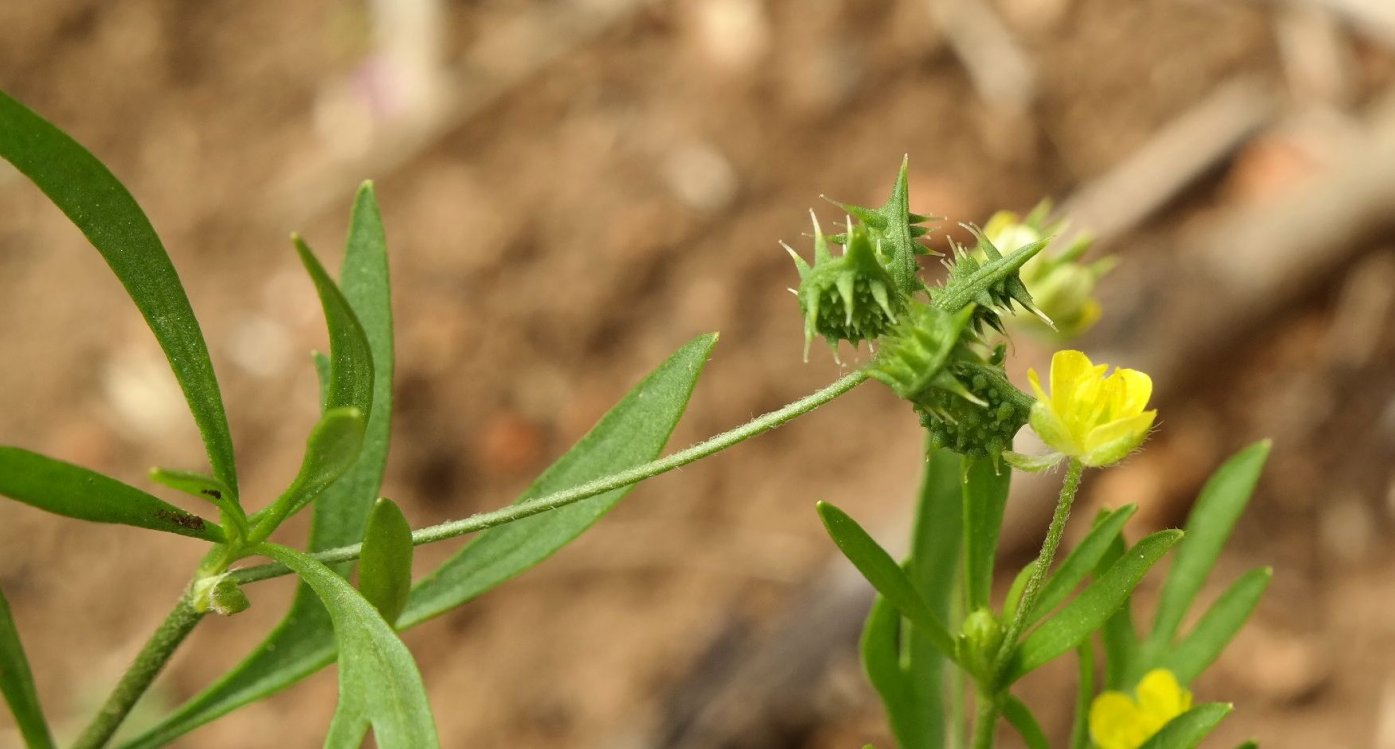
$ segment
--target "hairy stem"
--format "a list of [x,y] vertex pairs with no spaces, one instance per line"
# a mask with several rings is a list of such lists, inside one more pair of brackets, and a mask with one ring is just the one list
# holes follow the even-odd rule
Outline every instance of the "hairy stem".
[[194,610],[187,593],[156,630],[77,741],[72,745],[72,749],[99,749],[108,743],[126,717],[162,669],[175,650],[205,615]]
[[[499,526],[590,498],[665,473],[716,453],[770,430],[823,405],[846,393],[869,378],[864,371],[858,370],[803,398],[683,450],[641,465],[567,489],[498,509],[416,530],[412,535],[413,545],[423,545]],[[289,570],[277,563],[237,570],[233,574],[240,584],[288,574]],[[310,554],[316,560],[329,564],[357,559],[361,553],[361,543]]]
[[1014,616],[1005,634],[998,656],[1000,664],[1006,662],[1026,626],[1035,603],[1058,550],[1080,482],[1084,467],[1078,459],[1071,457],[1054,513],[1034,569],[1025,585]]
[[986,694],[981,690],[978,695],[975,719],[971,749],[993,749],[993,745],[1000,704],[996,695]]

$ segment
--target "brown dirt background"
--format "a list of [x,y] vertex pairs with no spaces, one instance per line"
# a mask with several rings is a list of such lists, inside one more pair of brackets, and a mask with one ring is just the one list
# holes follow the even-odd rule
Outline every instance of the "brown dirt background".
[[[467,110],[410,155],[307,194],[298,180],[325,170],[362,128],[324,93],[358,71],[371,43],[363,5],[346,0],[57,1],[0,3],[0,85],[86,144],[127,183],[163,237],[200,316],[224,390],[248,504],[271,498],[294,471],[317,404],[305,350],[325,345],[315,299],[284,237],[297,229],[331,262],[337,259],[353,185],[374,178],[392,245],[398,340],[397,423],[386,488],[417,526],[504,505],[646,371],[695,334],[719,329],[723,338],[672,445],[691,443],[831,382],[841,371],[821,349],[801,365],[800,320],[786,290],[795,276],[776,239],[804,245],[808,206],[835,220],[820,194],[879,205],[903,153],[911,155],[913,209],[981,223],[996,207],[1027,209],[1041,196],[1063,197],[1120,161],[1220,81],[1242,72],[1288,86],[1271,3],[1222,0],[1003,0],[997,7],[1038,68],[1039,101],[1025,118],[984,105],[923,3],[844,0],[640,3],[597,33],[569,20],[605,16],[622,2],[447,2],[444,44]],[[888,394],[868,386],[819,412],[721,456],[645,484],[596,529],[537,569],[462,610],[410,631],[446,747],[613,747],[653,724],[669,694],[729,622],[767,623],[834,557],[811,506],[826,497],[873,523],[901,518],[916,480],[920,440],[914,417]],[[1261,563],[1276,566],[1275,582],[1253,624],[1197,690],[1198,699],[1238,703],[1212,746],[1254,737],[1269,747],[1395,748],[1395,556],[1392,552],[1395,340],[1389,315],[1375,317],[1363,358],[1338,358],[1353,271],[1287,305],[1216,361],[1200,363],[1163,406],[1162,428],[1143,455],[1086,485],[1092,501],[1145,503],[1130,533],[1178,523],[1203,476],[1235,448],[1266,435],[1277,440],[1271,468],[1220,569],[1219,582]],[[23,178],[0,176],[0,440],[90,466],[147,489],[147,466],[200,467],[202,449],[152,337],[84,238]],[[56,519],[15,504],[0,504],[0,572],[59,735],[70,738],[180,591],[201,550],[188,540]],[[1185,227],[1302,178],[1305,162],[1286,148],[1254,143],[1112,247],[1124,257],[1177,258]],[[334,704],[333,670],[189,735],[179,747],[318,746]],[[204,624],[174,661],[149,703],[174,706],[237,660],[277,619],[291,588],[284,580],[257,585],[247,614]],[[820,723],[785,736],[778,747],[891,745],[848,643],[819,707]],[[1353,28],[1340,29],[1355,62],[1342,112],[1355,112],[1395,77],[1395,56]],[[753,10],[758,24],[748,47],[719,24]],[[1066,705],[1051,689],[1036,689],[1042,714],[1059,727]],[[1015,355],[1040,367],[1050,349],[1023,341]],[[458,547],[450,542],[420,552],[421,571]],[[1393,234],[1383,234],[1367,257],[1390,259]],[[0,746],[18,745],[7,715],[0,719]]]

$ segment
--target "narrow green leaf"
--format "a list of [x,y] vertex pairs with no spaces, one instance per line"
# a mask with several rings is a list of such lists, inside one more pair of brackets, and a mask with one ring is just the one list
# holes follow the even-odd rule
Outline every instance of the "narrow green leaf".
[[377,745],[383,749],[430,749],[439,745],[425,689],[410,652],[374,607],[334,571],[303,553],[276,544],[264,544],[257,550],[291,569],[314,590],[328,611],[339,648],[339,702],[334,720],[335,725],[350,724],[367,719],[372,725]]
[[1088,749],[1090,744],[1089,729],[1089,711],[1095,695],[1094,649],[1091,640],[1087,637],[1076,650],[1077,656],[1077,690],[1069,749]]
[[1066,599],[1086,577],[1105,554],[1113,540],[1118,537],[1124,526],[1137,510],[1137,505],[1127,505],[1101,516],[1087,535],[1070,553],[1055,573],[1050,576],[1042,588],[1034,610],[1028,618],[1029,625],[1038,621],[1052,611]]
[[[911,557],[905,567],[916,589],[922,592],[931,610],[940,621],[950,621],[951,604],[958,577],[958,559],[963,526],[961,488],[962,464],[960,456],[952,451],[933,448],[927,433],[926,461],[918,499],[911,541]],[[946,658],[927,635],[914,628],[904,627],[906,657],[906,674],[915,697],[914,719],[926,725],[922,742],[901,745],[927,749],[943,749],[946,737],[945,680]]]
[[202,473],[156,467],[151,469],[149,477],[154,482],[199,498],[221,507],[226,506],[226,501],[232,497],[232,492],[224,483],[213,477]]
[[965,582],[969,611],[987,607],[989,603],[997,545],[1009,488],[1011,471],[1005,468],[1000,471],[989,459],[970,459],[965,464],[963,490]]
[[1161,594],[1154,626],[1147,643],[1149,652],[1158,652],[1172,641],[1193,600],[1203,585],[1253,492],[1270,450],[1270,442],[1266,440],[1250,446],[1233,456],[1214,473],[1203,489],[1186,523],[1187,539],[1181,546]]
[[[320,394],[321,410],[326,409],[330,391],[330,376],[331,366],[328,356],[320,352],[312,352],[312,363],[315,370]],[[375,391],[375,400],[377,395]]]
[[1194,749],[1233,709],[1232,705],[1224,703],[1210,703],[1195,707],[1170,721],[1158,732],[1142,745],[1139,749]]
[[358,316],[345,294],[333,281],[310,249],[299,236],[293,236],[293,244],[315,287],[320,298],[330,336],[330,373],[325,401],[326,410],[349,406],[358,408],[366,419],[371,416],[373,406],[374,360],[368,337]]
[[1244,575],[1216,600],[1191,631],[1176,647],[1170,649],[1163,657],[1163,666],[1173,672],[1181,683],[1186,684],[1194,680],[1218,657],[1256,608],[1272,577],[1272,570],[1268,568],[1254,569]]
[[1030,710],[1021,700],[1013,696],[1009,696],[1003,706],[1003,715],[1018,732],[1029,749],[1050,749],[1049,742],[1046,735]]
[[904,571],[881,546],[876,543],[852,518],[835,506],[819,501],[817,510],[828,533],[839,549],[878,592],[917,628],[929,637],[933,645],[948,658],[953,658],[954,650],[953,640]]
[[9,706],[21,735],[29,749],[53,749],[54,744],[41,708],[30,668],[5,596],[0,591],[0,690]]
[[73,139],[9,96],[0,91],[0,155],[33,181],[72,221],[102,255],[140,311],[164,351],[200,431],[215,476],[236,492],[237,486],[233,447],[218,385],[201,331],[178,275],[148,219],[129,192],[103,164]]
[[90,470],[15,447],[0,447],[0,494],[55,514],[96,522],[121,524],[168,532],[216,542],[225,540],[221,527],[128,485]]
[[[367,421],[362,449],[353,467],[315,499],[309,548],[314,551],[351,544],[363,538],[367,517],[379,492],[387,457],[391,425],[394,352],[390,285],[386,238],[371,184],[365,183],[358,193],[351,218],[341,281],[343,296],[350,302],[367,338],[373,363],[373,409]],[[334,647],[329,616],[312,591],[304,584],[298,587],[289,613],[267,639],[241,664],[128,746],[150,748],[164,745],[179,736],[238,707],[280,690],[333,661]],[[321,378],[322,408],[328,408],[330,359],[319,353],[314,358]],[[349,563],[333,566],[340,576],[348,575]]]
[[[1139,651],[1141,647],[1132,616],[1132,596],[1108,620],[1100,631],[1100,638],[1103,645],[1105,657],[1104,669],[1105,677],[1103,684],[1109,689],[1122,690],[1139,681],[1133,675],[1136,666],[1141,660]],[[1116,536],[1109,545],[1105,554],[1096,565],[1094,574],[1097,578],[1102,575],[1128,551],[1123,536]]]
[[350,406],[328,409],[313,428],[307,440],[307,447],[300,470],[278,503],[285,502],[289,508],[289,514],[293,514],[312,501],[352,467],[360,454],[366,430],[364,415],[358,408]]
[[379,498],[367,522],[359,565],[359,589],[364,597],[375,606],[390,625],[394,624],[406,604],[410,590],[413,548],[410,524],[396,504],[385,498]]
[[[534,498],[629,468],[657,457],[687,405],[694,386],[716,341],[716,335],[703,335],[689,342],[625,396],[592,430],[530,486],[518,502]],[[430,575],[417,583],[401,620],[401,626],[410,626],[450,610],[541,562],[599,520],[630,491],[628,487],[484,532]]]
[[1183,531],[1167,530],[1152,534],[1141,541],[1054,617],[1048,620],[1024,640],[1014,653],[1007,670],[1007,682],[1013,681],[1077,646],[1098,629],[1123,605],[1148,569],[1182,538]]
[[[716,341],[716,335],[704,335],[688,343],[628,393],[597,425],[534,483],[519,501],[554,492],[655,459],[676,425]],[[474,598],[525,568],[537,563],[580,533],[627,494],[630,487],[485,532],[414,589],[407,609],[399,619],[399,629],[412,626]],[[150,731],[126,744],[123,749],[154,749],[234,709],[281,690],[333,662],[335,652],[324,610],[298,594],[291,613],[247,660]],[[371,418],[367,442],[354,471],[342,478],[316,502],[312,549],[322,549],[348,544],[361,538],[368,509],[378,488],[383,462],[376,462],[376,473],[365,468],[376,438],[373,424],[382,423],[380,461],[385,459],[388,424],[377,420],[386,408],[377,408]],[[368,498],[360,510],[350,499],[367,493]],[[526,533],[503,531],[520,526],[530,530]],[[386,355],[379,362],[391,361],[390,337]],[[343,513],[330,513],[330,507],[343,508]],[[358,515],[356,531],[351,515]],[[346,261],[346,277],[352,266]]]
[[918,691],[902,664],[903,636],[909,633],[902,629],[902,615],[883,597],[877,594],[863,629],[859,645],[864,669],[870,682],[882,700],[891,729],[900,747],[921,747],[932,746],[934,721],[925,706],[918,698]]

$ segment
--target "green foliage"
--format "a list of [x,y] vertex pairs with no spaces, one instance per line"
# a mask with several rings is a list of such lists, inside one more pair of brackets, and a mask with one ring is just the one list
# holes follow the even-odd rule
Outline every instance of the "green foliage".
[[375,504],[366,528],[359,565],[359,591],[380,613],[389,625],[394,625],[406,604],[411,586],[413,548],[410,525],[396,504],[382,497]]
[[840,550],[877,591],[915,627],[930,638],[931,643],[950,659],[955,659],[955,645],[948,632],[902,568],[848,515],[830,503],[818,502],[817,509],[828,533]]
[[221,395],[202,334],[179,278],[146,215],[116,177],[88,151],[50,123],[0,91],[0,155],[31,180],[69,217],[102,255],[141,312],[161,346],[182,389],[204,441],[214,475],[236,493],[237,483],[234,455]]
[[301,552],[273,544],[262,544],[257,550],[290,568],[319,596],[331,619],[339,653],[339,701],[325,743],[325,747],[359,747],[370,723],[378,746],[384,749],[430,749],[439,745],[426,693],[419,673],[409,651],[371,603],[332,570]]
[[32,674],[7,600],[0,591],[0,689],[15,719],[15,723],[28,749],[53,749],[54,744],[39,701]]
[[90,470],[15,447],[0,447],[0,494],[55,514],[96,522],[121,524],[162,531],[217,542],[225,538],[220,527],[133,487]]
[[1183,531],[1169,530],[1155,533],[1143,539],[1055,616],[1047,620],[1024,640],[1007,665],[1005,680],[1010,683],[1074,648],[1106,623],[1109,617],[1122,607],[1149,568],[1183,537]]
[[1170,721],[1166,726],[1142,745],[1141,749],[1193,749],[1234,709],[1230,704],[1220,703],[1211,703],[1195,707]]
[[[222,521],[215,524],[111,478],[16,447],[0,447],[0,494],[64,516],[176,533],[211,543],[181,602],[145,646],[75,746],[101,748],[206,611],[232,615],[251,605],[242,585],[291,572],[301,580],[287,616],[242,663],[126,747],[151,749],[240,706],[278,691],[338,658],[341,695],[324,746],[360,747],[370,729],[383,749],[434,747],[439,743],[419,671],[396,631],[458,607],[547,558],[608,513],[637,482],[707,456],[811,411],[873,377],[911,403],[926,428],[928,449],[908,558],[900,565],[844,512],[822,501],[817,510],[834,543],[878,592],[860,642],[862,659],[902,749],[935,749],[962,744],[966,681],[972,681],[979,713],[972,749],[988,749],[1001,716],[1015,727],[1030,749],[1046,748],[1048,740],[1030,709],[1009,691],[1018,678],[1072,649],[1080,658],[1072,749],[1084,749],[1094,682],[1093,633],[1104,643],[1106,683],[1125,686],[1146,668],[1163,667],[1186,683],[1212,663],[1256,607],[1272,573],[1255,569],[1234,582],[1184,636],[1177,635],[1253,490],[1269,447],[1263,442],[1234,457],[1209,482],[1190,518],[1149,636],[1141,640],[1132,623],[1129,600],[1142,577],[1184,534],[1162,530],[1127,550],[1121,533],[1133,506],[1105,514],[1049,577],[1084,465],[1074,457],[1041,554],[1019,574],[1000,609],[990,595],[1011,474],[999,462],[1035,404],[1006,378],[1000,315],[1021,308],[1041,318],[1023,277],[1038,278],[1075,330],[1093,322],[1093,285],[1102,271],[1077,268],[1084,242],[1024,276],[1024,266],[1049,243],[1044,208],[1019,225],[1004,216],[995,228],[1006,253],[979,231],[973,251],[957,246],[943,284],[931,289],[918,277],[926,217],[910,213],[906,162],[882,208],[845,205],[847,230],[826,238],[815,219],[813,265],[795,255],[806,342],[817,332],[830,341],[879,342],[881,351],[870,364],[811,395],[671,456],[659,458],[717,341],[715,334],[691,340],[632,390],[511,506],[413,532],[397,505],[379,497],[391,428],[394,354],[386,238],[371,184],[356,196],[340,283],[334,281],[299,236],[293,242],[321,301],[329,334],[329,354],[313,360],[320,383],[321,416],[310,432],[300,470],[277,500],[248,517],[239,499],[231,439],[206,345],[169,257],[133,197],[95,157],[39,116],[0,93],[0,154],[36,183],[94,244],[126,289],[166,353],[208,451],[211,473],[155,468],[151,480],[214,503]],[[0,688],[29,747],[52,747],[8,603],[0,595]],[[1212,703],[1179,715],[1143,745],[1148,749],[1193,748],[1231,708]],[[413,587],[411,573],[414,545],[472,533],[480,535]],[[306,552],[264,542],[284,520],[313,503],[312,527]],[[1074,390],[1083,414],[1108,407]],[[279,564],[232,569],[254,554]],[[1047,461],[1007,453],[1013,464],[1043,467]],[[347,582],[354,559],[359,559],[358,590]],[[844,245],[834,258],[828,242]]]

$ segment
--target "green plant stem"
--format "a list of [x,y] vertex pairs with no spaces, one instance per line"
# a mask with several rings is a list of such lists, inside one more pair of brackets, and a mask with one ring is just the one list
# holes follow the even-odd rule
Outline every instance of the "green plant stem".
[[1077,458],[1071,458],[1068,463],[1067,470],[1056,507],[1034,570],[1026,583],[1014,616],[1005,634],[998,656],[1000,665],[1008,662],[1010,656],[1025,628],[1062,540],[1069,514],[1078,490],[1084,466]]
[[106,746],[128,714],[162,669],[175,650],[205,615],[193,609],[187,593],[156,630],[77,741],[72,745],[72,749],[99,749]]
[[971,749],[993,749],[993,744],[998,716],[1000,711],[1000,704],[996,695],[986,694],[980,690],[977,701],[976,712]]
[[[841,396],[869,378],[864,371],[858,370],[803,398],[688,448],[653,461],[567,489],[495,510],[416,530],[412,534],[412,545],[423,545],[503,525],[621,488],[684,466],[733,446],[745,440],[776,428]],[[237,570],[233,578],[240,583],[248,583],[288,574],[289,570],[276,563]],[[326,565],[357,559],[361,553],[361,543],[322,551],[310,556]]]

